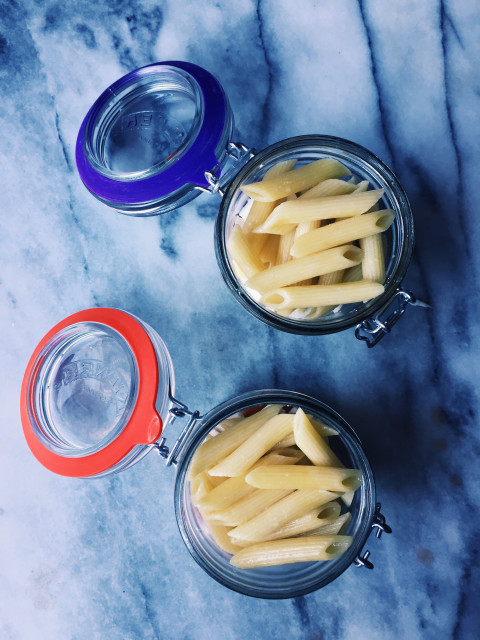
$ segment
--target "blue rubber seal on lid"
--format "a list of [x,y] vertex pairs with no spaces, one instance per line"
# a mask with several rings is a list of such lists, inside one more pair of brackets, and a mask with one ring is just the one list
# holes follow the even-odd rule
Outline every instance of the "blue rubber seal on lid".
[[[212,170],[218,163],[215,152],[221,139],[228,116],[228,104],[221,86],[212,74],[197,65],[181,61],[158,62],[137,69],[122,77],[104,91],[89,110],[79,130],[76,146],[76,162],[80,177],[87,188],[94,194],[105,201],[129,204],[139,204],[153,201],[169,195],[184,186],[190,184],[201,187],[209,187],[204,171]],[[178,68],[189,74],[197,83],[203,102],[204,117],[199,131],[194,141],[184,154],[173,164],[161,170],[157,174],[135,180],[121,180],[102,175],[89,161],[84,148],[84,138],[90,125],[113,95],[132,81],[160,71],[165,67]]]

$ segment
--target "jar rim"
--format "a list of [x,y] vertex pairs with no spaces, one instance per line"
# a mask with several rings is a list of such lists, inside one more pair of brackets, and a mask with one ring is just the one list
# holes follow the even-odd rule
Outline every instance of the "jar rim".
[[[373,473],[358,436],[354,430],[340,414],[326,404],[310,396],[292,391],[266,389],[245,393],[226,401],[215,407],[202,417],[193,435],[186,444],[178,459],[174,491],[175,512],[178,526],[183,540],[194,560],[216,581],[233,590],[243,594],[259,598],[280,599],[295,597],[309,593],[326,585],[341,575],[353,562],[362,549],[370,533],[374,516],[376,491]],[[227,574],[222,562],[217,558],[210,558],[189,530],[187,510],[184,499],[187,488],[187,471],[195,451],[209,431],[226,418],[240,411],[257,406],[270,404],[286,404],[299,407],[321,418],[338,430],[343,445],[350,447],[349,456],[355,454],[357,460],[361,462],[364,483],[362,483],[362,515],[358,518],[359,527],[351,547],[331,565],[332,570],[326,575],[310,578],[308,584],[291,586],[284,584],[281,588],[269,589],[264,586],[255,585],[255,580],[250,580],[252,570],[232,570]],[[318,565],[325,563],[307,563]]]
[[[370,151],[357,143],[337,137],[317,134],[292,137],[282,140],[266,147],[245,164],[228,186],[222,199],[215,223],[215,249],[217,261],[224,280],[238,302],[253,315],[268,325],[287,332],[308,335],[317,335],[333,333],[353,327],[375,314],[389,303],[395,296],[404,278],[412,257],[414,242],[413,216],[407,196],[397,177],[388,166]],[[377,177],[379,182],[388,187],[388,197],[393,201],[397,213],[395,221],[402,233],[402,244],[394,272],[388,275],[383,293],[356,311],[348,314],[341,318],[332,318],[308,321],[286,318],[269,311],[250,297],[238,280],[230,263],[226,246],[225,233],[230,204],[245,178],[276,154],[306,150],[313,149],[317,152],[322,150],[327,155],[339,150],[341,154],[348,154],[348,159],[363,163]],[[277,161],[283,159],[278,156]]]

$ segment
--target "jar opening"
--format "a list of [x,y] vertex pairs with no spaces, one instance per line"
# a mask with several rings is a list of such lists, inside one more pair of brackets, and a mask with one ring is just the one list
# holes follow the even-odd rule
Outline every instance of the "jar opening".
[[[375,501],[375,489],[372,471],[357,436],[348,424],[330,408],[317,400],[294,392],[266,390],[240,396],[217,407],[204,417],[200,426],[180,458],[175,486],[175,506],[178,525],[185,543],[196,562],[212,577],[229,588],[247,595],[263,598],[283,598],[296,597],[318,589],[332,581],[350,566],[363,546],[370,531],[373,518]],[[213,504],[198,503],[197,480],[201,481],[203,477],[197,475],[199,459],[205,461],[205,447],[200,457],[194,455],[208,434],[214,438],[225,429],[234,429],[238,419],[249,416],[252,408],[257,412],[270,406],[279,408],[280,413],[294,413],[300,407],[315,420],[322,423],[325,437],[332,437],[329,443],[333,452],[344,465],[362,471],[362,482],[350,503],[346,501],[344,507],[332,502],[319,511],[318,518],[337,517],[341,510],[351,512],[351,520],[344,519],[348,524],[343,538],[344,531],[327,546],[330,559],[326,562],[296,562],[274,566],[267,566],[251,569],[240,569],[230,563],[230,557],[239,550],[232,549],[228,552],[228,534],[238,514],[225,510],[213,515]],[[223,533],[216,525],[223,524],[228,528]],[[206,474],[215,480],[215,474]],[[251,508],[244,503],[242,509]],[[251,498],[252,493],[243,499]]]
[[[376,313],[394,296],[404,277],[412,255],[414,241],[413,220],[407,196],[393,172],[368,150],[350,141],[328,136],[312,135],[286,139],[274,144],[260,152],[239,172],[226,191],[217,217],[215,231],[215,244],[217,259],[223,278],[239,302],[253,315],[271,326],[288,332],[315,335],[332,333],[353,327]],[[367,301],[339,304],[319,308],[313,307],[291,309],[280,291],[272,291],[268,296],[260,295],[255,289],[244,286],[248,277],[238,271],[229,256],[227,244],[234,226],[238,224],[242,227],[249,214],[251,203],[248,195],[241,190],[241,186],[261,181],[267,172],[280,162],[296,161],[295,170],[320,160],[328,158],[340,162],[352,173],[338,178],[347,182],[353,178],[360,184],[368,181],[371,189],[383,189],[383,194],[377,205],[379,210],[389,210],[380,215],[376,223],[379,228],[389,227],[382,236],[385,258],[385,277],[383,293]],[[342,275],[343,283],[362,279],[361,271],[354,274],[357,268],[353,267]],[[358,260],[358,256],[348,254],[347,259]],[[262,250],[267,256],[266,243]],[[392,210],[395,214],[391,227]]]

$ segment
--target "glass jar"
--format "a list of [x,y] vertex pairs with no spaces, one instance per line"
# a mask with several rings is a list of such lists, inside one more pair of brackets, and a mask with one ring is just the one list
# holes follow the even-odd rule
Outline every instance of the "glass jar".
[[[402,289],[401,284],[411,258],[414,242],[413,218],[406,194],[392,171],[370,152],[357,144],[338,138],[316,135],[291,138],[277,143],[258,153],[241,143],[232,142],[233,117],[226,95],[217,80],[208,71],[190,63],[174,61],[151,64],[131,72],[117,81],[100,96],[88,112],[80,128],[76,148],[77,167],[83,182],[95,197],[123,214],[145,216],[164,213],[183,205],[204,191],[220,193],[223,197],[215,228],[215,246],[218,264],[224,280],[240,304],[257,318],[278,329],[294,333],[316,335],[336,332],[355,326],[357,338],[373,346],[389,331],[410,304],[423,306],[412,293]],[[388,261],[384,293],[368,302],[346,305],[318,319],[285,317],[260,305],[242,286],[235,274],[227,254],[226,243],[234,222],[249,198],[239,190],[243,184],[261,179],[270,167],[282,160],[297,159],[297,166],[325,157],[333,157],[345,164],[359,180],[368,179],[372,187],[385,189],[382,204],[396,212],[395,222],[386,235]]]
[[[324,586],[336,578],[352,564],[374,568],[362,548],[373,529],[379,534],[390,531],[377,503],[373,474],[357,435],[341,416],[320,401],[305,395],[289,391],[266,390],[247,393],[220,404],[203,416],[197,411],[191,411],[173,396],[174,371],[166,346],[154,330],[135,316],[116,309],[89,309],[72,315],[55,326],[40,342],[29,361],[24,377],[21,395],[21,418],[26,441],[36,458],[49,470],[69,477],[100,477],[123,471],[137,462],[153,449],[177,468],[174,495],[176,517],[183,540],[196,562],[218,582],[241,593],[262,598],[287,598],[304,594]],[[278,404],[300,407],[335,431],[331,444],[336,454],[347,467],[360,469],[363,475],[362,486],[356,491],[351,507],[352,519],[347,533],[354,538],[351,547],[339,558],[325,562],[310,562],[247,570],[235,568],[229,562],[229,555],[216,544],[191,498],[188,471],[193,455],[206,436],[226,419],[257,406]],[[163,433],[176,419],[186,419],[186,423],[170,447]]]

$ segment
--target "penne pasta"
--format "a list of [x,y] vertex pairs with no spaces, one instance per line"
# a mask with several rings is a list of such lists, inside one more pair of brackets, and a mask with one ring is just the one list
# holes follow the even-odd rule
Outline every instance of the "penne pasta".
[[302,490],[293,492],[258,514],[249,520],[231,530],[228,534],[234,542],[237,538],[246,540],[257,541],[265,538],[275,532],[278,528],[320,506],[337,498],[339,494],[330,492],[325,490]]
[[340,497],[342,501],[346,506],[348,508],[350,507],[353,501],[354,495],[354,491],[347,491],[340,496]]
[[222,458],[229,454],[253,434],[264,422],[280,412],[282,407],[279,405],[269,405],[256,414],[242,420],[213,438],[202,443],[196,451],[192,459],[189,469],[189,477],[191,478],[201,471],[208,469]]
[[248,495],[252,494],[256,490],[246,483],[244,476],[240,476],[233,478],[229,478],[206,494],[195,504],[204,512],[220,510],[225,508]]
[[[261,408],[257,406],[218,423],[210,432],[193,457],[188,472],[191,503],[201,516],[214,544],[225,552],[240,558],[245,567],[261,562],[266,566],[312,558],[312,542],[307,542],[308,553],[295,552],[295,560],[286,560],[284,555],[270,552],[268,561],[266,551],[262,561],[255,550],[260,544],[285,543],[289,548],[298,541],[317,540],[315,559],[319,559],[318,541],[329,537],[339,543],[349,527],[352,515],[347,512],[341,515],[341,500],[348,504],[352,503],[354,491],[361,484],[362,474],[354,469],[344,469],[325,439],[332,435],[338,435],[336,430],[298,408],[280,405],[268,405]],[[347,547],[343,544],[326,551],[329,557]],[[215,439],[221,444],[213,448]]]
[[250,244],[239,225],[235,225],[231,232],[227,242],[227,249],[229,253],[230,259],[234,261],[245,275],[246,277],[250,277],[266,268]]
[[263,263],[266,265],[272,266],[276,264],[277,255],[279,246],[280,236],[268,235],[266,240],[262,248],[259,253],[259,255]]
[[356,189],[357,185],[348,181],[333,179],[328,179],[323,181],[304,192],[298,198],[302,200],[330,196],[341,195],[351,193]]
[[[263,223],[276,205],[278,202],[263,202],[253,201],[252,205],[242,228],[245,235],[250,234],[253,230],[256,227]],[[263,181],[275,178],[293,169],[296,163],[296,160],[287,160],[289,161],[279,162],[268,170],[263,178]]]
[[296,237],[295,230],[294,230],[284,235],[280,236],[278,244],[277,254],[275,264],[279,265],[292,260],[292,255],[291,257],[290,252]]
[[327,225],[314,230],[296,239],[291,251],[292,256],[297,257],[301,257],[351,242],[355,240],[379,233],[389,228],[393,222],[395,215],[392,210],[381,210],[350,218]]
[[365,279],[382,283],[385,281],[385,263],[383,245],[383,240],[380,233],[360,239],[360,245],[363,253],[362,262],[362,272]]
[[234,451],[213,467],[208,470],[209,474],[215,476],[239,476],[243,474],[275,444],[285,438],[293,430],[293,415],[285,414],[281,414],[273,417],[260,427]]
[[325,158],[303,166],[288,172],[279,177],[242,186],[241,190],[253,199],[264,202],[273,201],[293,194],[308,189],[323,180],[330,178],[336,178],[352,174],[351,171],[335,159]]
[[351,546],[353,538],[349,536],[328,535],[303,538],[296,538],[259,543],[238,552],[230,559],[230,563],[236,567],[245,569],[300,562],[325,561],[339,557]]
[[202,471],[193,477],[190,482],[190,488],[192,499],[193,504],[197,506],[203,497],[207,495],[214,487],[210,477],[206,472]]
[[[245,481],[245,476],[239,476],[226,479],[222,477],[222,482],[218,486],[213,488],[197,502],[196,506],[206,512],[224,509],[245,497],[253,493],[255,489]],[[300,451],[288,451],[284,449],[270,453],[263,457],[256,463],[257,465],[284,464],[295,464],[305,455]],[[218,479],[203,472],[206,475],[212,485]]]
[[343,282],[355,282],[359,281],[363,279],[362,265],[360,264],[345,270],[343,277]]
[[323,305],[337,305],[346,303],[359,302],[376,297],[385,291],[383,285],[365,280],[349,283],[341,283],[337,285],[327,285],[295,286],[282,288],[271,291],[261,297],[261,302],[267,306],[276,309],[301,308],[315,307]]
[[335,534],[343,535],[348,529],[348,527],[352,519],[351,513],[347,512],[337,517],[337,518],[332,521],[327,522],[315,529],[314,529],[304,533],[308,536],[317,535],[337,535]]
[[[277,530],[266,539],[270,540],[288,538],[306,533],[313,530],[318,531],[321,527],[337,521],[340,516],[340,504],[336,502],[326,504],[327,510],[322,507],[315,509],[301,517],[293,520]],[[328,513],[327,517],[322,516],[324,512]]]
[[245,478],[246,482],[258,488],[265,489],[278,489],[313,490],[321,487],[327,491],[338,492],[353,491],[360,487],[362,480],[362,472],[358,470],[333,467],[296,465],[279,465],[277,466],[259,466],[248,473]]
[[232,541],[228,535],[229,528],[228,528],[223,525],[210,521],[208,523],[208,528],[216,544],[222,549],[228,553],[234,554],[241,550],[242,548],[232,543]]
[[298,282],[306,279],[353,266],[361,262],[362,254],[359,248],[350,244],[300,258],[293,259],[284,264],[279,264],[267,270],[257,273],[247,280],[246,286],[262,293]]
[[[343,279],[343,275],[346,271],[342,269],[337,271],[322,275],[318,279],[318,285],[333,285],[341,283]],[[335,305],[324,305],[315,308],[305,316],[309,319],[316,319],[321,317],[325,315],[335,309]]]
[[364,180],[359,183],[356,186],[353,192],[354,193],[366,192],[369,186],[369,182],[368,180]]
[[328,443],[318,432],[308,419],[303,410],[299,408],[295,415],[293,423],[293,430],[296,443],[301,450],[314,465],[320,465],[338,467],[343,466],[331,449]]
[[238,526],[248,521],[256,515],[285,497],[291,494],[294,490],[265,490],[259,489],[250,495],[237,502],[227,509],[212,513],[210,517],[228,526]]
[[355,217],[369,210],[382,196],[385,190],[379,189],[360,193],[303,200],[287,201],[277,206],[263,224],[255,229],[254,233],[269,233],[282,235],[294,229],[296,224],[309,221]]

